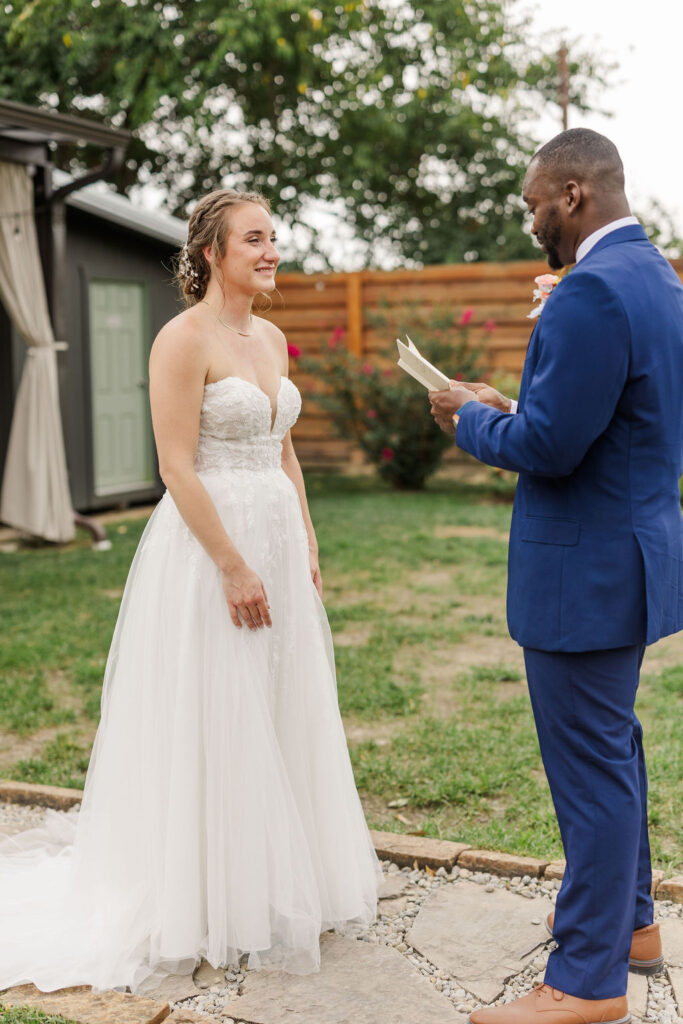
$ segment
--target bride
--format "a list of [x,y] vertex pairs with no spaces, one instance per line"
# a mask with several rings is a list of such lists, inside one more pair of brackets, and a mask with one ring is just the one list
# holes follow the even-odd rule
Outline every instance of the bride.
[[380,871],[356,791],[338,707],[331,639],[324,609],[315,535],[290,434],[301,407],[300,393],[287,376],[287,343],[277,327],[251,313],[254,296],[274,290],[278,255],[268,203],[258,194],[216,190],[201,199],[193,211],[177,273],[188,305],[156,337],[150,359],[151,407],[161,475],[167,489],[149,520],[132,563],[105,672],[101,716],[79,813],[48,812],[45,825],[6,840],[0,846],[0,989],[31,981],[44,991],[76,985],[149,991],[168,973],[189,973],[203,956],[214,966],[229,965],[248,952],[250,967],[275,964],[303,974],[318,968],[321,930],[374,920]]

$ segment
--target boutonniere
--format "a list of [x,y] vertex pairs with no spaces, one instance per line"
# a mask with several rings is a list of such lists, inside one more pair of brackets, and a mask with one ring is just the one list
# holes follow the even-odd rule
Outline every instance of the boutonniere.
[[546,303],[548,298],[560,281],[561,277],[550,274],[543,274],[534,279],[537,286],[533,293],[533,299],[538,301],[538,305],[534,307],[526,317],[530,319],[534,319],[540,316]]

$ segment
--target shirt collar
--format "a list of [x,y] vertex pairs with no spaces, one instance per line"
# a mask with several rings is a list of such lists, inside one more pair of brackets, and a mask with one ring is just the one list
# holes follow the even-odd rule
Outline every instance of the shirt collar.
[[575,263],[577,263],[588,254],[589,251],[604,237],[611,232],[627,226],[640,224],[638,220],[635,216],[628,216],[613,221],[601,227],[585,238],[578,247],[576,254]]

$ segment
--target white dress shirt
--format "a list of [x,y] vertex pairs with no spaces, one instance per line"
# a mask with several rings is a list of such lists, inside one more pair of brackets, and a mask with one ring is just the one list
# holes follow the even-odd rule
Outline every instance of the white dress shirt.
[[[640,224],[638,220],[635,216],[627,216],[611,222],[599,228],[584,239],[577,248],[575,263],[577,263],[588,254],[593,247],[604,237],[608,234],[623,227]],[[511,399],[511,404],[510,413],[513,414],[517,412],[518,406],[518,402]]]
[[640,224],[638,220],[635,216],[627,216],[611,222],[601,227],[585,238],[580,244],[577,249],[575,263],[577,263],[588,254],[589,251],[604,237],[608,234],[623,227]]

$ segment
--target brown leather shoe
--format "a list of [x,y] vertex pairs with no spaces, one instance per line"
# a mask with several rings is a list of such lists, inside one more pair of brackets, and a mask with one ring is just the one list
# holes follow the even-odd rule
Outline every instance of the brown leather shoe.
[[469,1024],[630,1024],[631,1016],[628,1010],[626,997],[604,1000],[586,1000],[571,996],[544,984],[527,995],[510,1003],[474,1011],[468,1018]]
[[[635,930],[632,937],[632,943],[629,955],[629,969],[634,973],[649,975],[659,973],[664,962],[660,932],[658,924],[652,924],[641,929]],[[554,913],[550,913],[546,920],[546,927],[550,934],[553,935]]]

